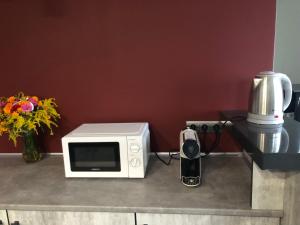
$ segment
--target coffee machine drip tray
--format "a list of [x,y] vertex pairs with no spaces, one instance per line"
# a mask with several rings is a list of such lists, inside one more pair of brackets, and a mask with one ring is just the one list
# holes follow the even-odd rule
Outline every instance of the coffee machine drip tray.
[[183,175],[182,180],[182,182],[187,186],[197,186],[199,185],[201,181],[200,180],[200,176],[194,177],[184,177]]

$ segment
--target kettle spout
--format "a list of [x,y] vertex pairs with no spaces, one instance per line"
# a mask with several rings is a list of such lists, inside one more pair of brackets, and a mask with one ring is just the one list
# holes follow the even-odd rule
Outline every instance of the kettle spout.
[[261,82],[262,78],[254,78],[253,81],[253,89],[256,89],[260,82]]

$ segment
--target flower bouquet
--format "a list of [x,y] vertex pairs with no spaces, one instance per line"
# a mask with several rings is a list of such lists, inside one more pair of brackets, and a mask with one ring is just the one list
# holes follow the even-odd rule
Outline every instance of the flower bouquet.
[[20,93],[15,96],[7,97],[9,98],[3,97],[0,98],[0,136],[7,133],[10,141],[11,139],[16,147],[18,137],[23,137],[24,145],[23,153],[23,157],[26,162],[32,162],[37,161],[41,159],[41,154],[39,151],[38,146],[36,141],[36,137],[39,131],[39,128],[46,127],[50,128],[50,134],[53,135],[52,127],[57,125],[56,121],[61,117],[56,110],[57,106],[54,98],[40,99],[35,96],[27,96],[22,93]]

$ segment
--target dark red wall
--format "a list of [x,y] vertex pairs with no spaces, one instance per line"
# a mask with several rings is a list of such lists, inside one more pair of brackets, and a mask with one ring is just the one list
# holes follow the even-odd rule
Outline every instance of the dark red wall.
[[[275,17],[275,0],[253,0],[249,1],[233,0],[191,0],[187,1],[155,0],[148,1],[138,0],[96,0],[92,1],[72,0],[0,0],[0,95],[9,96],[21,90],[28,94],[56,98],[62,118],[60,125],[54,137],[46,137],[46,149],[51,152],[61,152],[60,138],[81,123],[90,122],[110,122],[149,121],[151,126],[153,151],[166,151],[178,147],[178,135],[186,120],[212,120],[219,119],[218,111],[230,109],[246,109],[251,78],[258,72],[272,69]],[[0,152],[9,152],[16,151],[11,144],[7,144],[7,137],[0,137]],[[231,151],[235,148],[231,144],[223,145],[223,151]]]

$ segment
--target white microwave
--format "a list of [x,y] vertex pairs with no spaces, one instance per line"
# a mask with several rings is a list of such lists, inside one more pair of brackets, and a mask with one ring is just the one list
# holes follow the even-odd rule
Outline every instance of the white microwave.
[[97,123],[93,124],[83,124],[62,138],[62,143],[64,163],[65,173],[65,177],[101,177],[140,178],[144,178],[149,158],[150,150],[150,135],[148,123]]

